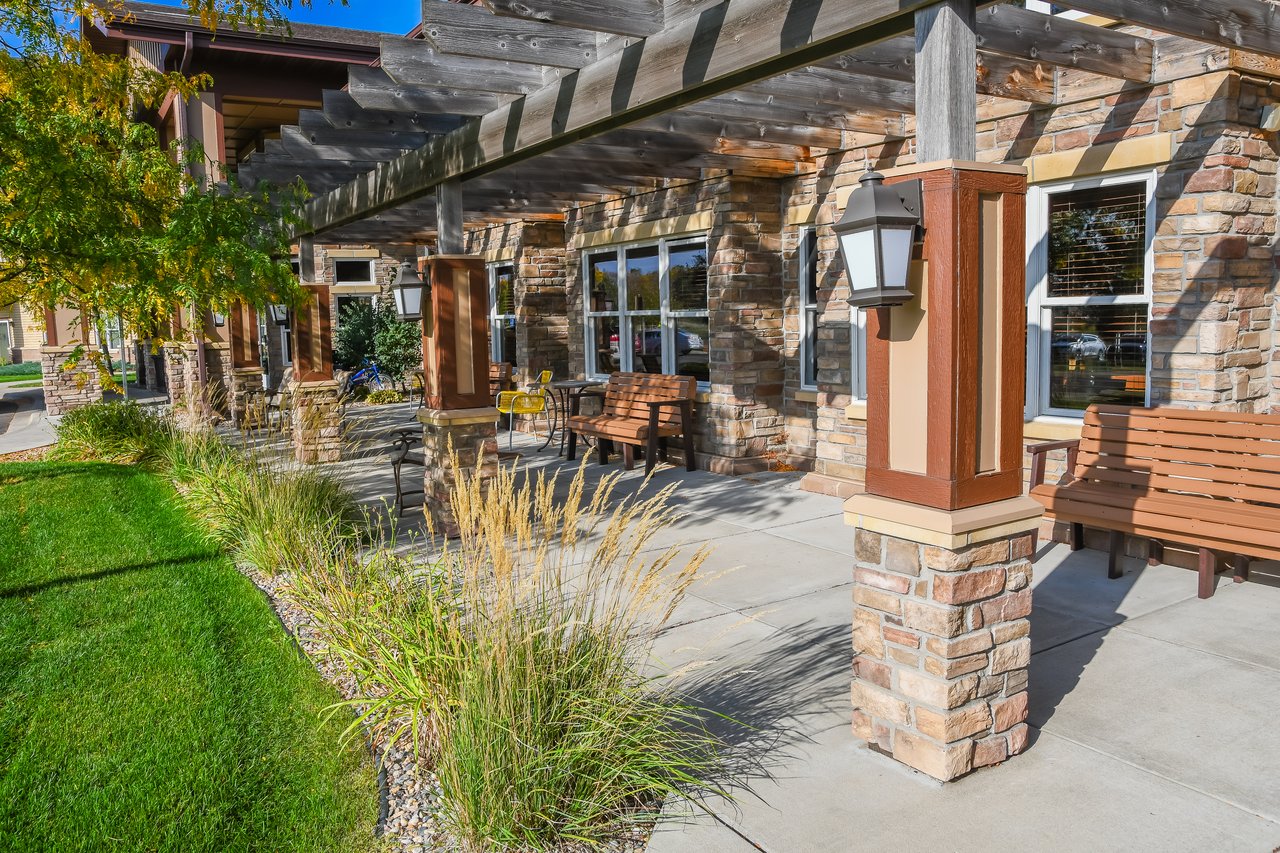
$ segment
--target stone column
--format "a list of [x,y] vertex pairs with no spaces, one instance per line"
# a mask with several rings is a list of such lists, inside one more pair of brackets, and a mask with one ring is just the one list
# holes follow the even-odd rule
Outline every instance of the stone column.
[[423,424],[423,452],[425,467],[425,506],[436,532],[450,537],[458,535],[458,525],[451,506],[451,497],[458,479],[480,466],[480,476],[487,478],[495,474],[498,460],[496,437],[496,410],[491,407],[452,410],[420,409],[417,417]]
[[76,346],[47,346],[41,348],[42,380],[46,412],[51,416],[61,415],[73,409],[101,400],[101,385],[97,369],[89,361],[82,359],[69,369],[64,369],[64,365],[72,357]]
[[1028,742],[1026,719],[1030,638],[1032,530],[1037,526],[1041,507],[1030,498],[1016,498],[969,511],[945,512],[878,498],[860,498],[855,546],[853,729],[870,747],[944,782],[1019,754]]
[[337,462],[341,459],[342,437],[342,417],[339,397],[340,387],[337,380],[327,380],[296,382],[290,386],[292,406],[292,428],[296,460],[308,464]]

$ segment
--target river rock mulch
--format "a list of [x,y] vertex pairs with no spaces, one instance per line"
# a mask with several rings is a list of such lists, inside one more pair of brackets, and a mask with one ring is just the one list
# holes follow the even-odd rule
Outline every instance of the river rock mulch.
[[[379,762],[382,811],[379,827],[385,839],[408,853],[463,853],[465,846],[439,825],[437,818],[441,803],[439,782],[434,773],[415,757],[412,749],[400,744],[389,747],[385,739],[370,733],[374,758]],[[345,700],[362,699],[354,678],[318,637],[310,616],[287,596],[287,576],[272,578],[248,566],[238,566],[240,570],[265,594],[283,625],[325,680],[332,684]],[[635,830],[631,835],[611,842],[605,849],[609,853],[643,853],[648,843],[648,831]],[[589,848],[576,843],[562,845],[556,853],[587,853]]]

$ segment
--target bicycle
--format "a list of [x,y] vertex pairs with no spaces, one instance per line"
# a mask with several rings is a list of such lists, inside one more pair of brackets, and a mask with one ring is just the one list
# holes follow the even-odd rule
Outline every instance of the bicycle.
[[347,378],[345,392],[349,394],[355,392],[357,388],[363,388],[367,391],[371,389],[383,390],[384,386],[381,375],[375,362],[370,359],[364,359],[361,368],[351,373]]

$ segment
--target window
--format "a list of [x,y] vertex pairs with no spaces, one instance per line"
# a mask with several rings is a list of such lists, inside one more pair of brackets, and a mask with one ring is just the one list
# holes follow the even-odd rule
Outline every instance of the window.
[[600,377],[619,370],[689,375],[704,383],[709,381],[709,330],[707,256],[705,239],[680,238],[594,253],[584,258],[586,291],[586,338],[589,373]]
[[[806,390],[816,390],[818,377],[818,355],[820,347],[818,332],[820,309],[818,294],[820,281],[817,230],[811,227],[801,231],[800,262],[801,341],[800,350],[801,374],[801,387]],[[866,398],[865,327],[865,312],[850,308],[850,394],[856,401]]]
[[1145,405],[1148,398],[1150,282],[1151,278],[1151,176],[1132,176],[1034,188],[1029,201],[1029,244],[1033,246],[1030,263],[1028,398],[1032,414],[1077,416],[1091,403]]
[[341,326],[350,310],[358,305],[363,305],[369,308],[373,309],[373,296],[354,296],[345,294],[341,296],[335,296],[333,300],[333,323],[335,327]]
[[373,284],[373,261],[365,259],[335,259],[334,264],[334,282],[339,285],[348,284]]
[[816,228],[807,228],[802,231],[799,256],[800,328],[801,338],[800,342],[801,386],[806,389],[817,389],[817,330],[818,308],[818,261]]
[[490,265],[488,269],[490,296],[491,346],[491,359],[493,363],[508,363],[514,368],[516,364],[516,321],[515,298],[515,266],[508,265]]

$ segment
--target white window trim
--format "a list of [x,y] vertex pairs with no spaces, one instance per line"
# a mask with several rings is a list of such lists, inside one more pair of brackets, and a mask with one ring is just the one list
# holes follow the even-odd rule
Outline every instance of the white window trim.
[[[798,349],[799,361],[800,390],[818,391],[816,364],[814,372],[813,382],[806,382],[806,374],[809,362],[816,352],[817,316],[816,306],[817,282],[813,282],[812,289],[815,295],[815,303],[806,302],[806,293],[810,288],[807,280],[811,272],[817,279],[816,258],[811,258],[809,252],[810,235],[814,235],[816,248],[816,227],[808,226],[800,229],[798,250],[799,272],[797,279],[798,291],[800,340]],[[815,306],[812,325],[810,321],[810,304]]]
[[[808,233],[817,233],[817,226],[807,226],[800,230],[799,252],[800,270],[798,279],[800,299],[800,391],[818,391],[818,385],[804,383],[804,370],[809,357],[809,346],[817,347],[817,334],[820,323],[820,311],[814,312],[814,328],[809,330],[806,307],[804,300],[805,277],[810,269],[806,237]],[[850,394],[853,402],[866,402],[866,385],[866,312],[850,306]],[[815,294],[819,289],[818,284],[821,280],[821,273],[815,266],[814,273],[819,279],[815,286]]]
[[[376,286],[374,260],[362,258],[345,258],[339,257],[332,259],[333,269],[333,283],[331,287],[331,292],[342,293],[344,288],[366,288],[370,286]],[[361,263],[367,265],[367,277],[361,280],[339,281],[337,274],[338,264],[355,264]]]
[[[1057,306],[1146,304],[1148,326],[1145,406],[1150,404],[1151,384],[1151,342],[1150,330],[1154,265],[1154,241],[1156,224],[1154,191],[1157,179],[1156,170],[1147,170],[1041,184],[1029,187],[1027,203],[1027,321],[1026,420],[1042,420],[1050,422],[1079,422],[1083,417],[1082,411],[1050,407],[1049,402],[1049,386],[1045,380],[1051,360],[1051,336],[1045,332],[1050,316],[1050,308]],[[1144,254],[1144,288],[1142,294],[1077,298],[1050,298],[1046,296],[1048,275],[1048,196],[1054,192],[1089,189],[1138,182],[1146,184],[1146,228]]]
[[[486,264],[486,271],[489,296],[490,348],[490,357],[493,363],[503,362],[501,350],[501,323],[508,320],[515,321],[516,314],[502,314],[498,312],[497,285],[497,273],[499,269],[510,268],[512,272],[513,300],[514,304],[514,293],[516,266],[513,259]],[[515,354],[512,353],[511,363],[515,362]]]
[[[638,240],[606,246],[596,246],[582,252],[582,279],[584,290],[583,298],[584,371],[589,378],[604,380],[609,376],[596,370],[594,343],[590,338],[593,318],[615,318],[619,327],[619,370],[626,372],[634,369],[632,346],[623,346],[623,341],[631,341],[631,316],[658,316],[663,333],[663,372],[673,373],[676,366],[675,343],[675,320],[682,317],[703,318],[710,320],[709,277],[708,282],[708,306],[706,310],[670,310],[669,277],[669,250],[671,246],[701,241],[710,268],[710,251],[708,234],[695,232]],[[659,253],[659,287],[661,303],[659,310],[629,311],[627,307],[625,252],[630,249],[656,246]],[[590,307],[590,261],[596,255],[615,253],[618,266],[618,308],[610,312],[591,312]],[[710,381],[697,381],[698,390],[709,391]],[[709,328],[705,343],[709,354],[711,341]]]

